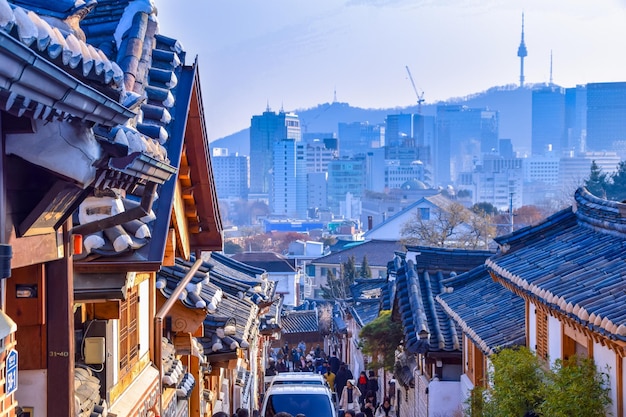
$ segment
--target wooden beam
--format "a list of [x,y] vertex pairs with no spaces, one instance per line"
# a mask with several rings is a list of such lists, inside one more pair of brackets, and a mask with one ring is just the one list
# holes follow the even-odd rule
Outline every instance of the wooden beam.
[[121,319],[121,300],[111,300],[106,302],[96,303],[92,303],[86,304],[86,310],[88,315],[93,319],[109,320],[112,319]]
[[71,253],[69,233],[68,231],[71,226],[71,220],[63,225],[63,258],[48,264],[46,277],[47,281],[47,295],[46,299],[48,328],[47,337],[47,356],[48,360],[47,373],[47,416],[52,417],[65,417],[75,415],[74,404],[74,360],[75,354],[73,308],[74,303],[73,290],[73,265],[69,254]]

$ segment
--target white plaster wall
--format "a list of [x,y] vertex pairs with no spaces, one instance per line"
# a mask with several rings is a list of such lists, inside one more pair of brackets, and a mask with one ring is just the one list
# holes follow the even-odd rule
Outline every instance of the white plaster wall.
[[429,385],[428,417],[454,417],[461,409],[462,404],[461,387],[460,382],[454,381],[444,381],[432,380]]
[[145,280],[139,284],[138,294],[140,299],[139,306],[138,326],[140,348],[139,353],[139,357],[143,357],[149,350],[151,344],[149,335],[150,337],[151,320],[149,312],[150,303],[149,299],[151,280]]
[[471,391],[474,387],[474,385],[465,373],[461,375],[460,382],[460,393],[461,397],[460,399],[464,409],[471,394]]
[[18,388],[15,393],[15,398],[21,407],[32,407],[34,410],[34,415],[40,417],[45,417],[47,414],[47,370],[30,370],[18,371]]
[[555,360],[561,358],[561,348],[562,344],[561,329],[561,322],[553,316],[548,315],[548,340],[549,344],[548,349],[549,360],[552,365]]
[[[594,343],[593,348],[594,359],[598,371],[606,373],[609,375],[609,386],[611,391],[610,394],[612,404],[608,408],[612,416],[617,416],[617,399],[618,395],[617,390],[617,372],[616,353],[598,343]],[[623,393],[619,393],[619,395],[623,395]]]

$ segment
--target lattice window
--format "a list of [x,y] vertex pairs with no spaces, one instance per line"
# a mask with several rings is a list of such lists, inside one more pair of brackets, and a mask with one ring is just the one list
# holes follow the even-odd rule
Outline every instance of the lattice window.
[[138,297],[137,288],[134,287],[128,291],[126,300],[121,303],[121,314],[119,324],[119,349],[120,371],[121,376],[130,371],[134,364],[138,362],[139,350],[138,311]]
[[538,309],[536,311],[536,352],[539,357],[544,359],[548,359],[548,314],[545,312]]

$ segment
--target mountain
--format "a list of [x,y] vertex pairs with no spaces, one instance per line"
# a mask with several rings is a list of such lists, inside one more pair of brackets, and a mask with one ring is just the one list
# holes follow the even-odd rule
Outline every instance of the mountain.
[[[516,150],[524,152],[530,151],[532,89],[536,87],[532,85],[521,88],[514,85],[496,87],[465,97],[449,99],[445,101],[422,105],[422,114],[435,116],[437,105],[464,105],[470,107],[485,107],[499,112],[499,137],[511,139]],[[300,119],[303,132],[332,132],[337,133],[338,123],[365,122],[372,124],[383,124],[388,114],[410,113],[417,113],[417,105],[413,106],[379,109],[368,109],[352,107],[347,103],[334,102],[321,104],[313,108],[294,110]],[[249,128],[237,132],[211,142],[211,148],[219,147],[228,148],[230,153],[237,152],[241,155],[249,155]]]

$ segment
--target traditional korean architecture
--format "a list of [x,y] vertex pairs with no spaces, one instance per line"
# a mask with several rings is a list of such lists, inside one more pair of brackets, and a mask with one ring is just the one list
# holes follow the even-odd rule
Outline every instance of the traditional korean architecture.
[[462,331],[463,373],[460,380],[461,399],[464,405],[474,386],[483,386],[487,384],[489,356],[500,349],[515,346],[524,346],[526,342],[525,325],[525,309],[524,300],[493,280],[485,265],[481,265],[467,272],[443,281],[444,291],[437,296],[436,300]]
[[161,377],[163,371],[155,354],[164,347],[159,326],[151,319],[168,313],[156,310],[155,287],[156,273],[164,263],[173,264],[175,255],[189,260],[192,254],[222,249],[222,232],[209,156],[197,64],[186,65],[183,47],[174,39],[159,34],[155,7],[148,1],[74,1],[0,0],[0,102],[2,109],[2,174],[0,178],[1,236],[4,253],[12,253],[11,274],[4,291],[7,317],[4,322],[6,354],[19,353],[15,368],[20,384],[6,392],[0,415],[15,415],[17,405],[37,416],[107,415],[142,416],[158,413],[162,416],[186,415],[185,409],[162,412]]
[[597,198],[583,188],[576,190],[574,205],[551,216],[537,226],[530,226],[496,240],[501,251],[485,263],[493,279],[524,300],[526,344],[541,357],[551,362],[557,359],[566,359],[575,354],[593,358],[599,370],[608,373],[612,403],[607,412],[616,416],[624,415],[625,389],[626,325],[624,307],[626,300],[626,253],[623,248],[626,244],[626,204]]
[[395,373],[396,381],[396,406],[401,415],[426,417],[432,415],[459,412],[461,407],[460,384],[463,357],[461,348],[462,334],[461,328],[447,315],[441,305],[434,299],[445,291],[444,282],[484,263],[493,252],[483,251],[412,246],[407,248],[406,253],[397,253],[389,269],[390,278],[395,284],[392,313],[393,319],[401,322],[405,334],[401,352],[397,357]]
[[[174,299],[174,291],[181,285],[181,281],[192,269],[192,263],[177,259],[174,267],[165,267],[158,274],[157,285],[160,303],[174,302],[168,318],[169,325],[163,337],[175,346],[171,363],[179,360],[197,382],[189,391],[189,396],[180,395],[180,388],[164,377],[163,383],[171,386],[171,394],[167,396],[167,388],[163,395],[172,409],[181,408],[181,402],[188,402],[191,416],[211,415],[220,410],[230,414],[240,407],[252,411],[257,408],[259,401],[257,394],[261,385],[264,366],[265,338],[260,337],[261,325],[266,323],[268,313],[275,300],[275,283],[267,280],[265,271],[235,261],[217,253],[204,255],[197,272],[184,284],[185,290]],[[194,346],[202,353],[195,356]],[[253,378],[260,374],[260,378]]]

